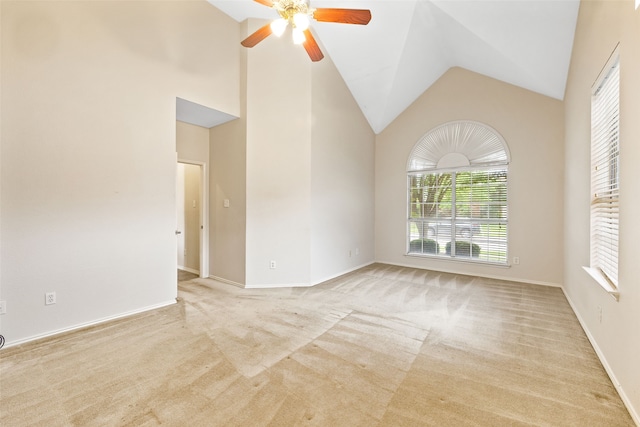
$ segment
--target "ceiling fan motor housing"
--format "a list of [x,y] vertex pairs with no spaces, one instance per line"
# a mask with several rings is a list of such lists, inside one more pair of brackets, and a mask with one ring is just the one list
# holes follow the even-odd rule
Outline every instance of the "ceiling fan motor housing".
[[313,9],[310,8],[308,0],[281,0],[274,3],[273,7],[277,10],[280,16],[291,23],[295,22],[294,21],[294,16],[298,14],[302,14],[311,16],[313,13]]

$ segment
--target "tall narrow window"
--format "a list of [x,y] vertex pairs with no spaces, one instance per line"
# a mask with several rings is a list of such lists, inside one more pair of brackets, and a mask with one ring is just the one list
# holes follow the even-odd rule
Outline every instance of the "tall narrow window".
[[412,150],[407,167],[408,179],[408,255],[433,256],[502,264],[507,264],[507,165],[510,158],[506,144],[499,134],[487,126],[477,122],[459,121],[444,124],[427,133]]
[[591,205],[590,216],[591,220],[590,259],[591,274],[596,276],[596,279],[604,279],[615,289],[618,285],[618,268],[619,202],[619,157],[620,153],[619,128],[619,60],[616,54],[607,66],[601,79],[597,81],[592,94],[591,115]]

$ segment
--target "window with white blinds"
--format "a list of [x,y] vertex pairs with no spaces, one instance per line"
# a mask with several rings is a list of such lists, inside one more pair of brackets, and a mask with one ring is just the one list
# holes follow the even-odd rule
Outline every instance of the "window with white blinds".
[[619,92],[619,61],[616,56],[607,66],[601,79],[594,85],[591,108],[591,211],[590,260],[591,268],[603,275],[610,284],[617,288],[618,282],[619,188]]
[[409,231],[409,254],[422,254],[503,264],[507,263],[507,167],[499,167],[468,171],[437,173],[414,173],[409,175],[410,206]]
[[407,255],[429,256],[499,264],[507,264],[508,259],[507,236],[507,181],[510,156],[506,142],[494,129],[481,123],[470,121],[454,121],[436,127],[422,137],[413,148],[407,163],[408,185],[408,210]]

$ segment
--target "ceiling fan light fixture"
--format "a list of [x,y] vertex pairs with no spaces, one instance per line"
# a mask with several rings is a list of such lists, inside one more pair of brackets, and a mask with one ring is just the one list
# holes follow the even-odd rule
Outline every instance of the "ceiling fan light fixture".
[[284,19],[280,18],[273,21],[270,25],[271,29],[273,33],[274,34],[279,37],[283,34],[288,24],[288,21]]
[[292,35],[294,44],[301,44],[305,42],[306,40],[303,30],[297,27],[294,27],[292,31]]
[[252,48],[273,33],[278,37],[283,34],[287,26],[291,23],[293,43],[302,45],[313,62],[321,61],[324,56],[310,29],[310,19],[321,22],[328,22],[350,24],[367,25],[371,19],[371,13],[369,9],[310,8],[310,0],[253,0],[256,2],[274,9],[281,17],[263,26],[241,41],[241,45],[248,48]]
[[295,25],[295,27],[301,29],[299,30],[304,31],[308,29],[310,24],[309,16],[305,13],[299,12],[300,13],[296,13],[293,17],[293,21]]

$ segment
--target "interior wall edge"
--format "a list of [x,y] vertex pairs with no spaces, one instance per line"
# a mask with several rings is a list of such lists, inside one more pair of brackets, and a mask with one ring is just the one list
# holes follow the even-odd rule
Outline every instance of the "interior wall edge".
[[274,284],[253,284],[244,286],[245,289],[270,289],[291,288],[307,288],[315,286],[309,282],[305,283],[301,281],[300,283],[296,283]]
[[189,268],[184,266],[178,265],[178,269],[180,269],[180,270],[195,274],[200,274],[200,271],[195,269]]
[[626,393],[624,388],[618,380],[613,370],[605,356],[603,351],[600,348],[595,338],[590,331],[587,324],[583,319],[564,287],[561,287],[563,293],[576,317],[585,333],[597,356],[615,388],[620,396],[625,406],[635,423],[640,427],[640,415],[633,406],[631,400]]
[[367,267],[376,263],[376,261],[368,261],[357,266],[325,278],[308,283],[303,283],[292,285],[287,284],[279,285],[271,285],[267,284],[263,285],[251,285],[247,286],[244,284],[236,282],[215,276],[209,276],[210,279],[245,289],[269,289],[293,287],[313,287],[337,278],[351,273],[363,268]]
[[178,301],[174,299],[165,302],[118,314],[71,326],[23,338],[13,341],[7,340],[3,348],[13,347],[32,342],[57,336],[106,323],[112,321],[154,310],[174,304]]
[[311,286],[315,286],[337,278],[353,272],[366,267],[372,265],[376,263],[376,261],[369,261],[343,271],[324,278],[313,281]]
[[220,277],[212,275],[211,274],[208,278],[222,283],[227,284],[241,288],[245,288],[245,285],[241,283]]

